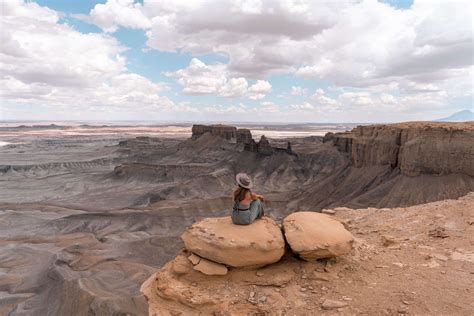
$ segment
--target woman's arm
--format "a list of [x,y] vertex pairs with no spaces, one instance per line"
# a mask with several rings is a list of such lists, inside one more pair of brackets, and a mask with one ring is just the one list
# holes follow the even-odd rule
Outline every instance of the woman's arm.
[[251,195],[252,200],[256,200],[259,199],[263,201],[264,199],[265,198],[261,195],[259,195],[257,194],[252,192]]

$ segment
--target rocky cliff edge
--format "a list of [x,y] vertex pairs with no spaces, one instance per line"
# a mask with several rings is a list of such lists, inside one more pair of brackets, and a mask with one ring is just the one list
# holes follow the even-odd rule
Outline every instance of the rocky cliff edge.
[[[344,255],[316,260],[309,258],[303,260],[293,251],[286,251],[283,258],[274,263],[262,267],[236,268],[226,266],[227,271],[218,275],[205,275],[197,269],[191,252],[185,249],[173,260],[166,264],[142,285],[142,290],[148,302],[150,315],[268,315],[361,314],[449,314],[468,315],[474,308],[472,297],[472,276],[474,272],[474,192],[457,200],[448,200],[404,208],[386,209],[357,209],[339,208],[323,211],[345,225],[355,237],[352,250]],[[221,237],[213,231],[208,231],[209,236]],[[303,232],[305,227],[301,226],[296,231]]]

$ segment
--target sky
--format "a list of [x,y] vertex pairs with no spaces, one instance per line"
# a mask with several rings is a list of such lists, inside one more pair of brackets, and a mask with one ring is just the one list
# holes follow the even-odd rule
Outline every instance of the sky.
[[388,122],[437,119],[465,109],[473,109],[473,45],[474,41],[473,0],[394,1],[258,0],[129,0],[79,1],[39,0],[35,1],[1,0],[0,93],[0,120],[108,120],[276,122]]

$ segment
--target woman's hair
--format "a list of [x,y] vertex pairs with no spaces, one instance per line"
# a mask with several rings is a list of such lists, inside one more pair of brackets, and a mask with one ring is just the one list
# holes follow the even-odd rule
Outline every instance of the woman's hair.
[[238,189],[234,191],[234,200],[235,202],[239,202],[245,199],[247,192],[250,192],[250,190],[239,186],[239,188]]

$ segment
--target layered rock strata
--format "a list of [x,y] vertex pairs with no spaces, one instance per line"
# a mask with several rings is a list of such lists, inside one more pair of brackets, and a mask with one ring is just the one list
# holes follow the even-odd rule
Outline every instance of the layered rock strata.
[[218,124],[220,125],[206,125],[194,124],[192,127],[192,138],[197,138],[206,133],[209,133],[213,135],[222,137],[229,140],[235,138],[236,138],[237,128],[233,126],[224,125]]
[[289,141],[286,148],[273,148],[267,138],[263,134],[257,143],[253,138],[250,130],[245,128],[241,129],[237,129],[236,127],[224,125],[201,125],[195,124],[192,128],[192,139],[196,139],[207,133],[216,136],[221,137],[225,139],[234,141],[238,144],[244,144],[244,150],[257,153],[263,156],[269,156],[276,152],[285,152],[289,154],[294,154]]
[[359,126],[348,133],[332,134],[327,134],[324,139],[325,143],[331,140],[340,151],[349,155],[353,166],[358,168],[367,166],[386,165],[397,168],[404,174],[410,176],[416,176],[424,173],[442,175],[456,173],[474,176],[474,122],[468,122],[459,124],[412,122],[386,125]]

